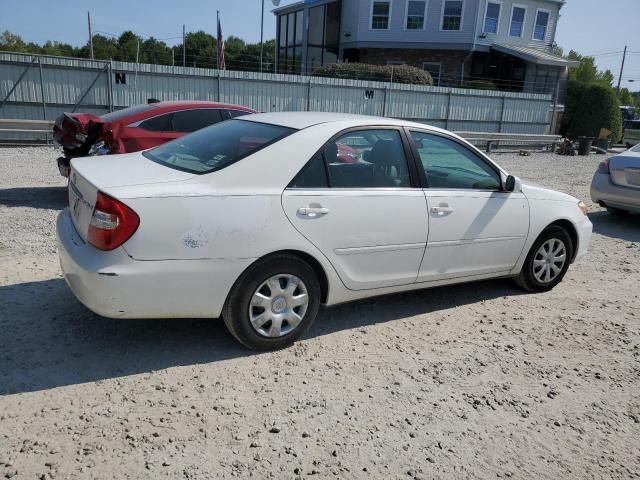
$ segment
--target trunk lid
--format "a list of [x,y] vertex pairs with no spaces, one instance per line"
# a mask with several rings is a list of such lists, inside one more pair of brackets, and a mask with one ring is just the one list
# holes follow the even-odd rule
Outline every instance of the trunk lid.
[[106,123],[99,117],[95,115],[86,113],[64,113],[56,119],[53,130],[54,139],[60,144],[68,155],[74,157],[86,155],[91,147],[104,131]]
[[629,152],[623,155],[613,157],[609,159],[610,180],[615,184],[622,186],[640,189],[640,154],[632,153]]
[[124,190],[120,187],[128,187],[129,191],[144,187],[136,186],[159,184],[170,182],[179,182],[193,177],[196,175],[165,167],[145,158],[140,152],[130,154],[114,155],[106,159],[102,157],[93,157],[77,158],[72,160],[69,181],[69,207],[74,225],[82,239],[86,240],[97,197],[98,191],[119,198],[118,192]]

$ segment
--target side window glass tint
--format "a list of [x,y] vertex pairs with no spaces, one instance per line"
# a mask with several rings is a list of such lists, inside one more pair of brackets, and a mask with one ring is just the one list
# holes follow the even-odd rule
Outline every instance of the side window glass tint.
[[313,158],[311,162],[307,164],[294,180],[291,185],[294,188],[328,188],[328,181],[323,156],[319,154]]
[[429,188],[499,190],[501,186],[500,178],[498,172],[473,152],[464,146],[450,139],[436,135],[416,131],[412,131],[411,135],[416,146],[423,167],[425,172]]
[[138,125],[142,128],[149,131],[172,131],[171,123],[171,119],[174,113],[167,113],[169,114],[160,115],[143,121]]
[[175,111],[173,118],[173,130],[179,132],[193,132],[200,129],[222,121],[222,116],[219,109],[194,109],[194,110]]
[[323,153],[329,175],[329,183],[332,188],[389,188],[410,187],[410,182],[408,166],[400,133],[396,130],[384,129],[372,129],[349,132],[343,135],[326,147]]

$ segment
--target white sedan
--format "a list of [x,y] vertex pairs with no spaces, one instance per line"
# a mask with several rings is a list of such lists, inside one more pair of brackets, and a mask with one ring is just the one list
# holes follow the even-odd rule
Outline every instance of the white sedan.
[[57,223],[60,263],[69,287],[82,303],[100,315],[119,318],[222,317],[233,336],[252,349],[275,349],[291,344],[310,327],[320,307],[382,294],[497,277],[514,277],[523,288],[538,292],[550,290],[561,281],[571,263],[586,253],[592,229],[584,204],[569,195],[522,183],[464,140],[447,131],[408,121],[340,114],[291,112],[258,114],[225,121],[145,152],[72,160],[69,187],[69,207],[60,213]]

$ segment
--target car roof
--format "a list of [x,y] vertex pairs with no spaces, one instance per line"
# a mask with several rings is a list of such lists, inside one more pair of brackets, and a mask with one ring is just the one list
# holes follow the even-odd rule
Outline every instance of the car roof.
[[429,129],[429,130],[445,132],[445,130],[425,124],[399,119],[375,116],[340,113],[320,112],[301,112],[283,112],[261,113],[238,118],[239,120],[266,123],[291,128],[302,129],[321,124],[339,123],[341,128],[347,128],[359,126],[404,126]]
[[248,107],[237,105],[210,101],[192,100],[187,100],[185,101],[163,101],[150,103],[149,105],[156,108],[167,109],[176,109],[185,107],[202,108],[225,108],[242,110],[247,111],[254,111]]

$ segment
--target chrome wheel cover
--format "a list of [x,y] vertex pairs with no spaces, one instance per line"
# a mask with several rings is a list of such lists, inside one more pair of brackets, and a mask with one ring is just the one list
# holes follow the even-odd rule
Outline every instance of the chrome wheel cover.
[[553,238],[544,242],[535,254],[532,267],[533,271],[533,275],[538,282],[545,284],[549,283],[555,280],[562,271],[567,259],[567,250],[564,242],[557,238]]
[[307,287],[301,279],[291,274],[279,274],[271,277],[262,283],[254,292],[251,298],[249,308],[249,320],[255,331],[262,336],[270,338],[277,338],[288,334],[297,328],[302,321],[309,305],[309,297]]

